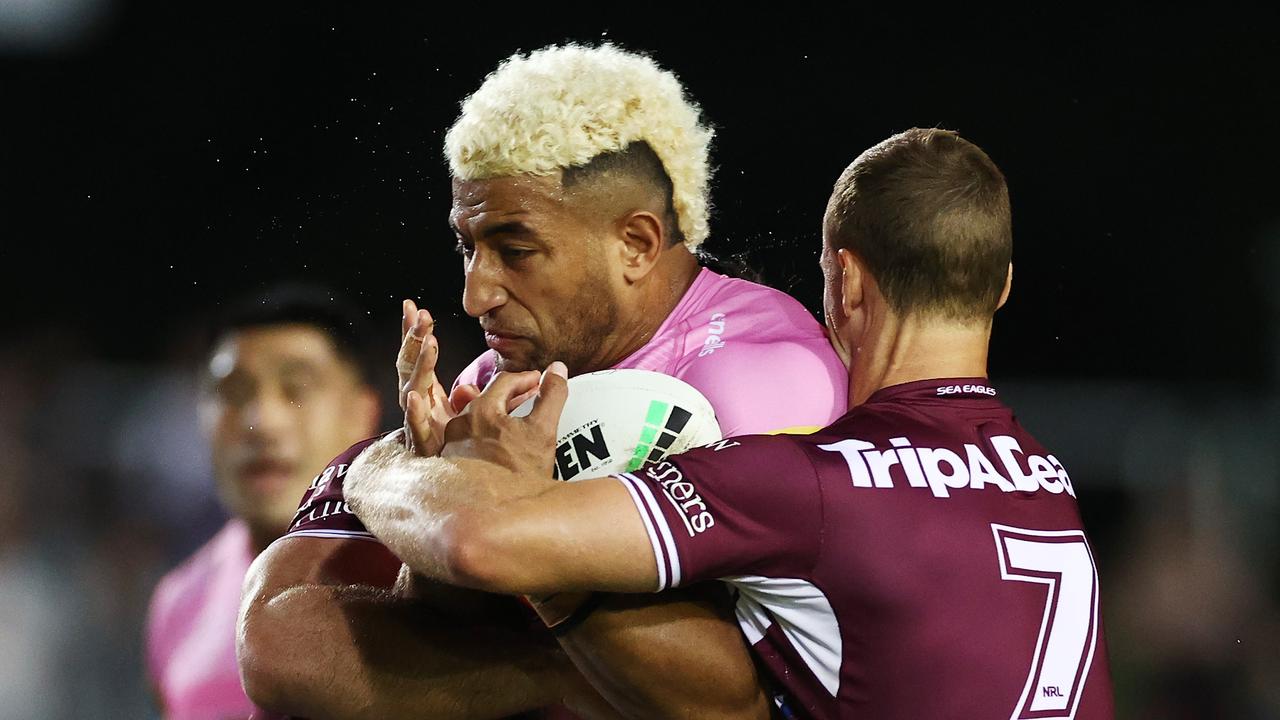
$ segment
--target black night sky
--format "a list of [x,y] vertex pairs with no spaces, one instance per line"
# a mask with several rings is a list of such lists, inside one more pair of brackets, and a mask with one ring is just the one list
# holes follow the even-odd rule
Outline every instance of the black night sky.
[[967,13],[958,11],[698,10],[685,19],[655,5],[605,17],[596,7],[571,18],[477,4],[468,12],[405,4],[381,11],[366,4],[125,3],[111,7],[95,32],[67,51],[0,56],[0,154],[4,226],[0,255],[8,271],[2,320],[6,342],[21,342],[55,327],[73,327],[87,352],[109,361],[154,362],[171,356],[174,337],[218,304],[284,277],[329,283],[365,305],[395,344],[399,297],[414,296],[474,343],[451,360],[463,364],[480,345],[475,323],[460,313],[461,271],[446,224],[450,185],[439,145],[462,97],[511,52],[557,42],[607,40],[649,53],[680,76],[716,127],[712,253],[745,255],[771,281],[819,311],[817,253],[820,214],[835,176],[864,148],[910,125],[951,127],[985,148],[1009,178],[1014,208],[1016,276],[1012,301],[997,319],[992,376],[1141,377],[1171,380],[1260,380],[1268,375],[1269,287],[1280,263],[1266,248],[1280,237],[1276,179],[1280,50],[1274,17],[1206,16],[1199,11]]

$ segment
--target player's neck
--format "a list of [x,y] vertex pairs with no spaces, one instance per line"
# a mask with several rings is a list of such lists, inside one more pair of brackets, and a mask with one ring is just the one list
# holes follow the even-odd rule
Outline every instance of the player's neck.
[[663,323],[679,304],[699,274],[701,267],[694,256],[687,252],[669,251],[659,267],[646,279],[650,281],[638,301],[627,313],[627,320],[619,324],[617,334],[609,344],[613,350],[599,360],[599,370],[612,367],[625,359],[651,341]]
[[895,385],[926,379],[957,377],[986,377],[990,324],[967,325],[910,318],[886,318],[876,332],[870,332],[854,357],[850,375],[849,395],[850,407],[862,404],[878,390]]

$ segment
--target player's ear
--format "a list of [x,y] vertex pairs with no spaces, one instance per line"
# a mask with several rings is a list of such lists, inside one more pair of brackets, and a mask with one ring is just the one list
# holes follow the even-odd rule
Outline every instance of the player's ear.
[[661,220],[652,212],[645,210],[636,210],[623,215],[618,221],[618,228],[621,241],[622,265],[624,278],[629,282],[637,282],[648,274],[656,264],[667,244],[667,236]]
[[996,309],[999,309],[1004,306],[1007,301],[1010,294],[1013,274],[1013,265],[1011,261],[1008,266],[1005,282],[997,304]]
[[842,248],[837,251],[837,261],[840,269],[841,277],[840,285],[842,292],[840,302],[845,317],[851,317],[862,306],[864,299],[866,277],[864,268],[860,259],[847,249]]

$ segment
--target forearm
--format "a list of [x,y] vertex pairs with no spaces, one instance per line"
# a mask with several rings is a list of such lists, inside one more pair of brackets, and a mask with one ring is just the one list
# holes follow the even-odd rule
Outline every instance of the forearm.
[[361,455],[348,471],[345,488],[347,502],[368,529],[390,550],[415,572],[429,578],[473,587],[458,571],[466,565],[467,540],[475,537],[468,532],[467,519],[479,509],[491,509],[512,501],[531,496],[554,485],[554,480],[526,477],[496,465],[478,460],[415,457],[392,444],[379,443]]
[[402,599],[388,589],[345,581],[385,556],[385,550],[370,542],[299,538],[277,543],[263,553],[248,573],[237,636],[237,648],[245,689],[261,707],[313,718],[372,717],[495,717],[555,702],[578,676],[552,641],[517,621],[511,599],[492,597],[482,604],[486,611],[464,619],[439,611],[431,599]]
[[242,632],[249,641],[241,653],[242,673],[248,692],[258,703],[271,709],[312,718],[398,717],[469,718],[498,717],[560,701],[571,666],[553,644],[529,632],[467,624],[444,618],[422,603],[396,599],[387,591],[369,588],[308,585],[289,589],[248,611]]
[[631,718],[768,719],[769,702],[760,685],[748,651],[720,586],[714,585],[653,595],[612,595],[581,624],[559,639],[576,666],[612,705]]

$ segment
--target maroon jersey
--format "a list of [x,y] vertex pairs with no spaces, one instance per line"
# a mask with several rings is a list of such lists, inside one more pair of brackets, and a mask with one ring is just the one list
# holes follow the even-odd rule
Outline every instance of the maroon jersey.
[[820,718],[898,718],[1093,719],[1113,717],[1112,691],[1100,617],[1098,580],[1093,554],[1081,525],[1072,481],[1062,463],[1023,429],[984,378],[919,381],[883,389],[828,427],[809,436],[750,436],[720,441],[618,479],[626,485],[647,528],[658,568],[659,590],[706,580],[723,580],[736,590],[736,614],[744,634],[779,691],[779,704],[790,716]]
[[323,472],[315,477],[303,497],[299,508],[286,533],[286,537],[301,536],[362,539],[377,542],[376,538],[370,533],[346,503],[343,491],[343,481],[349,467],[362,452],[382,436],[360,441],[335,458]]

